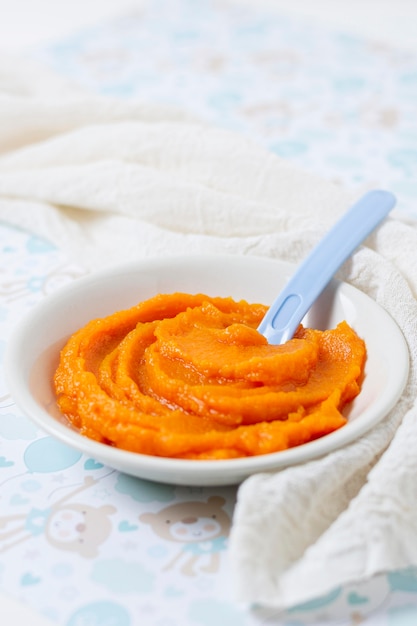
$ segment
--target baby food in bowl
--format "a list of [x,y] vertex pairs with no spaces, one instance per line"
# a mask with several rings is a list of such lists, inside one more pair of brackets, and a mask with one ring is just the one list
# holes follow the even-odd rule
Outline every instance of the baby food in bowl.
[[[407,381],[409,365],[407,344],[397,324],[380,305],[350,284],[334,280],[316,301],[293,342],[275,353],[288,360],[281,376],[294,373],[295,382],[280,380],[281,392],[289,394],[294,384],[301,388],[291,396],[301,398],[303,368],[298,367],[302,343],[311,363],[314,349],[340,354],[332,366],[332,377],[347,376],[349,380],[338,405],[333,395],[327,403],[320,395],[324,383],[334,391],[335,387],[319,358],[317,369],[310,374],[309,386],[316,380],[316,407],[311,400],[298,412],[291,407],[291,421],[263,410],[253,419],[260,401],[268,403],[270,374],[275,372],[274,357],[265,355],[271,348],[256,333],[257,324],[266,309],[261,305],[241,305],[241,301],[270,304],[294,272],[294,266],[277,260],[241,256],[209,255],[149,259],[109,268],[77,280],[44,299],[20,321],[8,343],[4,364],[7,386],[19,408],[45,432],[107,466],[144,479],[189,486],[235,485],[254,473],[277,470],[314,459],[348,445],[379,424],[396,403]],[[140,371],[139,344],[133,345],[137,327],[148,327],[150,337],[160,335],[168,348],[163,352],[149,340],[148,358],[158,369]],[[354,336],[354,345],[367,345],[362,375],[349,374],[349,366],[343,364],[345,336]],[[201,325],[201,346],[195,335],[187,336],[185,320],[199,317],[203,306],[214,326],[211,330]],[[316,421],[316,433],[307,428],[319,406],[326,419],[330,416],[336,429],[330,432]],[[181,408],[179,389],[194,391],[193,412]],[[68,364],[67,381],[59,380],[60,411],[53,382],[57,369],[62,372],[64,360]],[[195,295],[178,307],[179,296],[157,294],[208,294],[205,298]],[[76,381],[83,381],[90,396],[76,395]],[[132,427],[128,449],[118,448],[127,429]],[[90,413],[88,425],[77,413],[81,406]],[[226,327],[216,328],[214,320],[226,315]],[[209,411],[204,418],[196,409],[204,402]],[[167,380],[173,378],[170,395],[164,396]],[[274,442],[267,431],[282,431]],[[103,414],[107,418],[106,433],[101,431]],[[200,436],[199,445],[192,448],[189,441]],[[217,394],[214,401],[206,398],[205,391]],[[248,408],[244,413],[237,407],[240,400]],[[191,422],[201,430],[191,433]],[[287,358],[284,352],[292,345],[292,351]],[[135,407],[140,394],[141,410]],[[108,407],[99,408],[104,398]],[[248,449],[251,439],[257,447]],[[162,432],[161,425],[173,426]],[[144,394],[145,384],[152,393]],[[260,370],[253,366],[258,358]]]
[[342,411],[360,392],[366,358],[365,343],[345,320],[329,330],[317,330],[300,326],[293,339],[282,345],[271,346],[257,329],[268,307],[226,297],[213,297],[176,292],[156,295],[130,308],[91,321],[73,334],[61,352],[59,365],[53,378],[59,409],[80,433],[98,442],[131,452],[179,459],[218,460],[257,456],[281,451],[310,442],[337,430],[347,423]]

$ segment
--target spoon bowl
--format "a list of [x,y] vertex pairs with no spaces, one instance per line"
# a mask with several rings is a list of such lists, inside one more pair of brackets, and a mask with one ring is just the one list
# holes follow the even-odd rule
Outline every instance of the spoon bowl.
[[389,192],[381,190],[374,190],[367,193],[354,204],[322,239],[298,268],[289,281],[272,304],[258,328],[259,332],[265,336],[270,344],[279,345],[292,338],[298,326],[314,302],[341,266],[362,242],[385,218],[395,205],[396,201],[395,196]]

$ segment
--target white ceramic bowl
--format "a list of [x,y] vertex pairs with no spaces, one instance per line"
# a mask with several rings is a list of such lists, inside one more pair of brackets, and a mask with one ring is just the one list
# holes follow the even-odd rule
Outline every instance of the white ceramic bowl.
[[78,280],[45,299],[19,325],[9,343],[6,358],[6,373],[9,388],[17,405],[45,431],[71,446],[114,468],[141,478],[177,484],[202,486],[236,484],[253,473],[274,470],[316,458],[353,441],[378,423],[392,408],[401,394],[408,376],[409,358],[405,340],[397,325],[385,310],[360,291],[344,283],[333,281],[312,308],[304,322],[316,328],[333,328],[339,321],[346,320],[366,342],[368,354],[362,391],[347,410],[348,423],[341,429],[322,438],[289,450],[261,456],[229,460],[199,461],[160,458],[123,451],[93,441],[81,435],[68,425],[56,407],[51,379],[58,363],[59,351],[71,334],[90,320],[131,306],[158,293],[181,291],[189,293],[198,292],[213,296],[230,296],[252,302],[271,303],[294,270],[294,266],[282,262],[254,257],[216,256],[188,256],[143,261],[94,274]]

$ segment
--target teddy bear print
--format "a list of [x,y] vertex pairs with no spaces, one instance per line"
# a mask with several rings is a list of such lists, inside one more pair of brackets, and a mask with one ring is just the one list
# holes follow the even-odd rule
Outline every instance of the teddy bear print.
[[32,508],[27,514],[14,515],[0,518],[0,540],[1,544],[0,552],[4,552],[23,542],[40,535],[44,534],[48,543],[58,549],[74,552],[85,558],[94,558],[98,553],[98,546],[104,542],[111,533],[112,526],[108,516],[116,512],[116,509],[112,506],[93,507],[89,505],[77,503],[67,503],[73,496],[95,484],[95,480],[90,477],[86,477],[82,485],[56,502],[50,507],[43,509]]
[[226,548],[226,542],[231,523],[228,514],[221,508],[225,503],[224,497],[214,496],[209,498],[207,502],[190,501],[173,504],[162,509],[157,513],[143,513],[139,518],[142,522],[150,525],[155,533],[164,540],[183,544],[180,550],[163,570],[169,570],[182,561],[180,571],[187,576],[196,576],[199,570],[208,573],[214,573],[218,570],[220,563],[220,552]]

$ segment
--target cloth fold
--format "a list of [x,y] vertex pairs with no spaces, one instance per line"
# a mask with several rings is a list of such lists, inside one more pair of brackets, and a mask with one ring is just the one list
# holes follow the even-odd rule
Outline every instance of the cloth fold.
[[[353,193],[298,169],[246,138],[195,120],[184,111],[85,94],[42,71],[43,96],[38,90],[33,68],[18,64],[18,79],[3,68],[0,62],[0,219],[43,236],[64,250],[72,261],[82,262],[89,271],[113,264],[149,256],[222,252],[273,257],[298,263],[355,198]],[[416,420],[417,294],[417,229],[395,217],[394,212],[343,267],[338,275],[372,297],[392,315],[404,334],[410,353],[410,376],[401,400],[377,427],[357,441],[322,458],[277,472],[252,476],[240,486],[230,539],[230,557],[238,599],[281,609],[303,602],[344,583],[363,580],[379,572],[417,564],[417,425]]]

